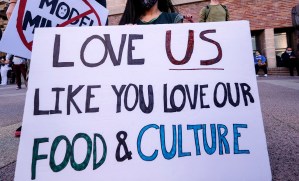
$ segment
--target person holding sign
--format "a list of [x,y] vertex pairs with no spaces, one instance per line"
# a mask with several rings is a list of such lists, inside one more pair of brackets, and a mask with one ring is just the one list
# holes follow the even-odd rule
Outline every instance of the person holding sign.
[[121,19],[119,25],[134,24],[140,25],[153,24],[163,24],[182,23],[184,18],[181,14],[177,13],[177,11],[170,0],[128,0],[126,5],[125,10]]

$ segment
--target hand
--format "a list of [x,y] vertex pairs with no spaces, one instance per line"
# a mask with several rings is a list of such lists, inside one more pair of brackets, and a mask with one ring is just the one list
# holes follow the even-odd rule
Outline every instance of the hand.
[[6,13],[8,20],[9,20],[15,7],[16,3],[16,1],[11,1],[7,10]]
[[193,18],[191,14],[186,14],[188,15],[183,16],[185,20],[186,20],[192,23],[194,22],[192,18]]

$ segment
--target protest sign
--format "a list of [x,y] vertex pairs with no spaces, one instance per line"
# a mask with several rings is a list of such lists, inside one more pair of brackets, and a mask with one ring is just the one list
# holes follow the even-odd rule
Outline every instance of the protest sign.
[[48,27],[53,27],[96,26],[105,25],[108,15],[108,10],[106,9],[94,0],[82,0],[78,1],[70,0],[39,0],[35,1],[23,0],[19,0],[11,17],[7,27],[4,33],[3,38],[0,42],[0,51],[16,55],[30,59],[31,55],[33,39],[35,28]]
[[147,180],[195,181],[202,180],[271,180],[271,175],[253,61],[249,25],[247,21],[217,23],[140,26],[126,26],[37,29],[34,42],[30,76],[23,121],[23,127],[18,156],[15,180],[128,180],[132,181]]

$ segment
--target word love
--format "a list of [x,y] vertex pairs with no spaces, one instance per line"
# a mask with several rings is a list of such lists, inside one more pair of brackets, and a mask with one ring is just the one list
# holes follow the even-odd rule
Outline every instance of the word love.
[[[252,94],[250,85],[243,83],[233,83],[235,84],[228,83],[218,82],[213,89],[209,89],[209,85],[207,84],[200,85],[196,84],[194,86],[186,85],[176,85],[172,87],[166,84],[163,85],[163,92],[164,112],[169,113],[176,112],[180,112],[185,109],[190,108],[192,111],[198,108],[202,109],[206,109],[211,108],[212,103],[216,108],[222,108],[226,106],[226,105],[230,105],[234,107],[243,106],[242,101],[244,102],[244,106],[248,106],[250,103],[254,103],[254,99]],[[117,103],[116,112],[119,113],[123,111],[122,106],[126,111],[131,111],[135,110],[138,104],[141,111],[148,114],[152,112],[154,107],[154,95],[153,86],[149,85],[146,92],[148,96],[145,98],[143,85],[138,86],[134,84],[130,84],[127,86],[123,85],[119,88],[113,85],[113,89],[117,97]],[[206,97],[209,92],[213,92],[213,100],[208,100]],[[129,102],[134,102],[130,106]],[[182,99],[177,99],[178,97],[182,97]],[[129,94],[130,91],[133,94]],[[171,89],[169,92],[169,87]],[[148,102],[147,104],[144,102]]]
[[[145,58],[140,57],[135,59],[133,56],[133,51],[144,51],[142,48],[133,46],[135,40],[142,41],[144,36],[141,34],[122,34],[120,41],[118,55],[115,51],[115,44],[113,45],[111,41],[111,34],[104,34],[103,36],[97,35],[93,35],[87,38],[84,42],[81,47],[80,54],[80,59],[83,65],[87,67],[94,68],[100,66],[105,63],[109,54],[111,60],[113,64],[113,66],[117,66],[121,65],[125,48],[125,44],[127,44],[127,65],[145,65]],[[165,33],[165,52],[170,62],[175,65],[183,65],[188,63],[191,58],[195,48],[195,39],[194,30],[189,30],[187,46],[185,57],[181,60],[173,56],[171,47],[180,44],[176,42],[171,42],[172,33],[170,30]],[[222,58],[222,49],[219,43],[216,41],[206,37],[206,34],[216,33],[216,30],[207,30],[201,32],[199,38],[204,41],[212,44],[216,47],[218,51],[218,55],[214,58],[209,60],[201,60],[201,65],[212,65],[218,63]],[[57,34],[56,33],[54,42],[53,59],[53,67],[74,67],[76,62],[64,61],[60,60],[60,55],[61,35]],[[104,47],[104,50],[101,55],[96,63],[86,59],[86,49],[92,46],[96,46],[100,51]]]
[[[164,84],[163,93],[164,91],[164,112],[170,113],[173,112],[179,112],[183,110],[189,103],[190,109],[193,110],[200,106],[200,109],[206,109],[211,107],[210,104],[214,104],[217,108],[222,108],[228,104],[234,107],[241,106],[241,98],[243,98],[244,104],[246,107],[249,103],[254,103],[254,99],[251,93],[251,88],[248,84],[244,83],[234,83],[234,85],[227,83],[220,82],[215,85],[215,87],[212,91],[212,89],[207,90],[210,86],[207,84],[201,85],[197,85],[197,84],[193,86],[193,93],[191,90],[192,86],[186,85],[178,85],[174,86],[170,92],[170,95],[168,95],[168,85]],[[206,101],[205,96],[206,98],[208,92],[213,92],[213,101]],[[178,95],[182,96],[182,100],[177,100]],[[201,102],[199,106],[197,102]]]

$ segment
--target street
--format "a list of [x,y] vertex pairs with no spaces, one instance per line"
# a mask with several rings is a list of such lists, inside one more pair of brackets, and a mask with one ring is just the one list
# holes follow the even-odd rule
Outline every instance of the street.
[[[264,123],[270,160],[273,181],[299,181],[299,96],[299,76],[295,77],[283,76],[279,77],[273,76],[267,77],[257,77]],[[14,137],[14,132],[21,124],[25,100],[26,89],[15,90],[16,86],[14,85],[4,86],[0,87],[0,170],[0,181],[9,181],[13,180],[17,154],[19,139]]]

